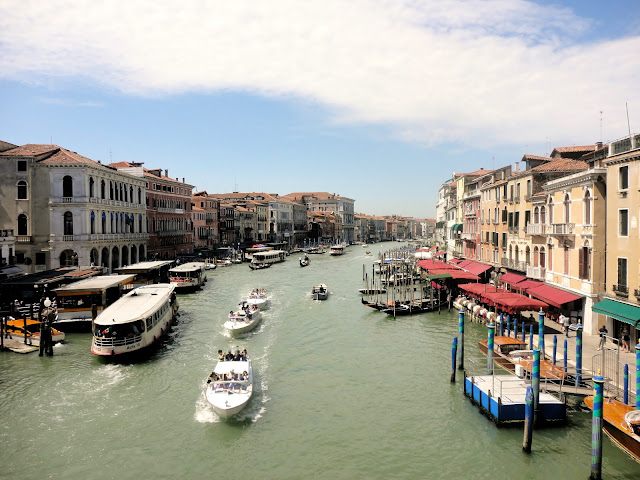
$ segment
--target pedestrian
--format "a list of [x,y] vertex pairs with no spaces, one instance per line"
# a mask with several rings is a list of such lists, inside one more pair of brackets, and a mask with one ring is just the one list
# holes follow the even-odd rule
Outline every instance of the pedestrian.
[[624,328],[622,332],[622,351],[627,353],[630,352],[630,348],[629,344],[630,340],[629,331],[627,327],[624,327]]
[[565,334],[566,337],[569,337],[569,318],[565,316],[564,315],[562,312],[558,318],[558,320],[561,326],[562,330]]
[[602,350],[605,346],[606,342],[606,336],[608,332],[608,331],[605,325],[604,324],[600,327],[599,331],[600,337],[600,341],[599,345],[598,350]]

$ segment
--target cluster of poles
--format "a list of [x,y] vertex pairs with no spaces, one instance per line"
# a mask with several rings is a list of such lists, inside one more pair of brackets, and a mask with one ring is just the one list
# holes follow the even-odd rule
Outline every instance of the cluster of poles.
[[[539,411],[540,383],[540,361],[544,356],[544,312],[540,311],[538,320],[539,332],[538,348],[533,350],[533,325],[530,326],[529,346],[533,353],[532,375],[531,385],[527,387],[525,399],[524,432],[522,450],[527,453],[532,452],[533,433],[534,425],[539,426],[541,422]],[[597,480],[602,479],[602,442],[604,387],[605,379],[598,373],[594,378],[594,387],[592,419],[592,434],[591,467],[590,479]],[[451,383],[456,382],[456,369],[464,370],[464,332],[465,310],[459,310],[458,335],[453,338],[451,360]],[[489,375],[493,375],[494,365],[493,353],[494,347],[495,324],[488,324],[487,359],[487,368]],[[576,347],[576,370],[579,375],[582,370],[582,327],[578,324]],[[636,409],[640,409],[640,346],[636,346]],[[624,403],[628,404],[629,391],[628,386],[628,365],[624,367]],[[567,340],[564,344],[564,367],[567,372]],[[557,338],[554,334],[553,362],[555,365],[556,357]],[[499,315],[499,333],[503,334],[503,314]],[[517,336],[517,321],[514,319],[514,336]],[[510,336],[510,323],[507,319],[508,335]],[[523,322],[522,329],[522,341],[525,336]]]

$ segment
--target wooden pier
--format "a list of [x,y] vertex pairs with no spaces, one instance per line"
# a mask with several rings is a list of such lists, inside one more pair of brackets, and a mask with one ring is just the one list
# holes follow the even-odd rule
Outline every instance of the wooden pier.
[[9,338],[3,338],[3,345],[5,350],[9,350],[18,353],[24,354],[33,352],[39,350],[39,347],[31,345],[25,344],[23,339]]

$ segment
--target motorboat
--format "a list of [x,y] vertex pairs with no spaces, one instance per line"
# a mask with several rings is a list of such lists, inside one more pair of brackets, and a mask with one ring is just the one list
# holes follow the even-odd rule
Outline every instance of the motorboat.
[[[5,326],[7,334],[18,339],[24,340],[26,335],[27,342],[28,344],[38,346],[40,345],[40,330],[41,322],[39,321],[27,318],[26,320],[20,319],[15,319],[7,320]],[[52,327],[51,334],[53,343],[63,342],[66,334]]]
[[328,298],[329,290],[328,292],[328,287],[324,284],[320,284],[318,285],[313,287],[311,292],[313,301],[314,300],[325,300]]
[[151,346],[166,334],[178,310],[178,303],[176,297],[174,284],[141,285],[115,302],[100,313],[93,322],[93,337],[91,347],[91,353],[101,356],[113,356],[133,353]]
[[206,262],[205,265],[205,270],[212,270],[216,269],[217,266],[216,263],[210,262]]
[[249,332],[256,328],[262,318],[262,313],[258,307],[248,305],[247,302],[243,302],[241,309],[235,312],[231,311],[226,322],[224,324],[225,327],[233,337]]
[[249,264],[249,268],[253,270],[265,269],[271,267],[272,263],[259,262],[255,262],[253,259]]
[[254,289],[250,294],[246,302],[249,305],[258,307],[261,311],[268,310],[270,307],[271,302],[268,297],[265,289]]
[[[640,410],[635,409],[634,406],[625,404],[622,402],[613,398],[603,398],[603,408],[602,412],[603,418],[603,428],[606,434],[622,449],[638,462],[640,462]],[[593,411],[593,396],[589,396],[585,398],[585,404]]]
[[207,400],[212,406],[215,413],[223,419],[227,419],[240,412],[248,403],[252,395],[253,389],[253,382],[252,365],[250,359],[245,360],[219,361],[207,382],[207,386],[205,392],[205,396]]

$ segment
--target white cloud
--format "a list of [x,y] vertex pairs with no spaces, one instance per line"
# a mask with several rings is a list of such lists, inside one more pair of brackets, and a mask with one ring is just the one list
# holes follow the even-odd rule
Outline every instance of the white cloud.
[[190,91],[209,92],[220,90],[247,91],[273,97],[295,97],[327,106],[333,123],[390,125],[400,138],[431,144],[454,141],[473,146],[532,143],[550,135],[568,142],[589,142],[599,140],[599,111],[604,108],[608,118],[617,118],[607,125],[614,136],[626,131],[625,101],[638,100],[637,80],[640,76],[640,65],[632,54],[640,49],[640,37],[579,44],[578,40],[588,34],[591,24],[565,8],[541,6],[526,0],[404,0],[326,0],[314,2],[271,0],[267,2],[189,1],[74,1],[4,0],[0,7],[0,76],[16,80],[46,81],[48,77],[85,78],[132,95],[161,96]]

